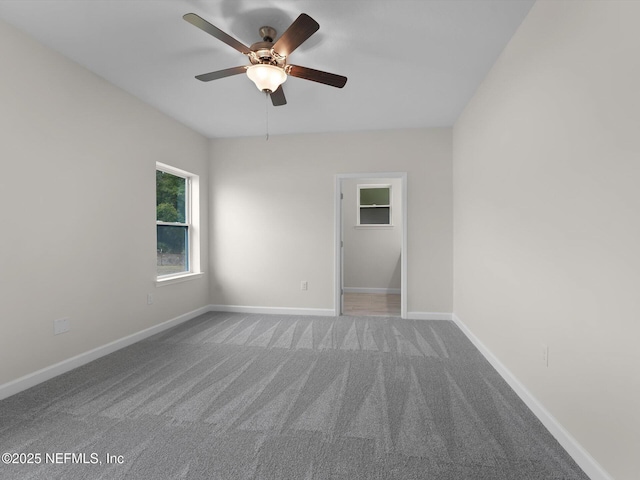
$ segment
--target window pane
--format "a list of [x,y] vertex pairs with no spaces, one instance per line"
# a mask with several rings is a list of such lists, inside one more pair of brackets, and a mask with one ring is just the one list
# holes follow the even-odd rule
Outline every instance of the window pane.
[[184,226],[179,226],[157,225],[157,274],[158,276],[184,272],[189,271],[187,258],[188,238],[188,227]]
[[360,188],[360,205],[390,205],[389,196],[389,190],[388,186],[383,188]]
[[360,208],[360,224],[364,225],[369,224],[383,224],[390,225],[390,207],[378,207],[376,208]]
[[186,223],[186,179],[156,169],[156,191],[157,221]]

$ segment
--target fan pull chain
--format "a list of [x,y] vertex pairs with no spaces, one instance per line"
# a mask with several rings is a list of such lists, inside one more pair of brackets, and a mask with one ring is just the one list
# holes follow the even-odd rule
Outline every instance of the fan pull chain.
[[266,136],[265,141],[269,141],[269,117],[268,113],[269,99],[269,93],[265,91],[265,102],[266,122]]

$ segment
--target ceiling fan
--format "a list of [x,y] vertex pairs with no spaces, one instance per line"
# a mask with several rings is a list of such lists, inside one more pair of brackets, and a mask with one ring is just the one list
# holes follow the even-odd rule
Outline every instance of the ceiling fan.
[[251,65],[240,66],[198,75],[194,78],[204,82],[244,73],[255,83],[258,89],[270,95],[273,105],[277,106],[286,105],[286,100],[282,85],[286,80],[288,75],[340,88],[346,84],[347,78],[343,76],[287,63],[288,56],[319,29],[319,24],[306,14],[302,13],[274,43],[277,33],[274,28],[267,26],[260,27],[259,32],[263,40],[255,43],[248,47],[194,13],[183,15],[183,19],[247,56]]

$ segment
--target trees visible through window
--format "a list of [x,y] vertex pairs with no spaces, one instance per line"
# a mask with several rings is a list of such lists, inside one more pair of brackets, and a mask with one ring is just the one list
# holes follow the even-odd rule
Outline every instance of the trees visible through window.
[[371,225],[391,225],[391,185],[358,185],[358,226]]
[[156,174],[156,212],[157,234],[157,273],[158,277],[190,272],[190,265],[189,256],[191,219],[190,218],[190,180],[188,176],[183,176],[174,171],[170,171],[157,165]]

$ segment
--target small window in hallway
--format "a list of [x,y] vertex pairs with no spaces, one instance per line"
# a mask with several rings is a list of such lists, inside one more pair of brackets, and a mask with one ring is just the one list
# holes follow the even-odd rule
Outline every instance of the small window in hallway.
[[358,185],[358,215],[357,226],[376,225],[391,225],[391,185]]

